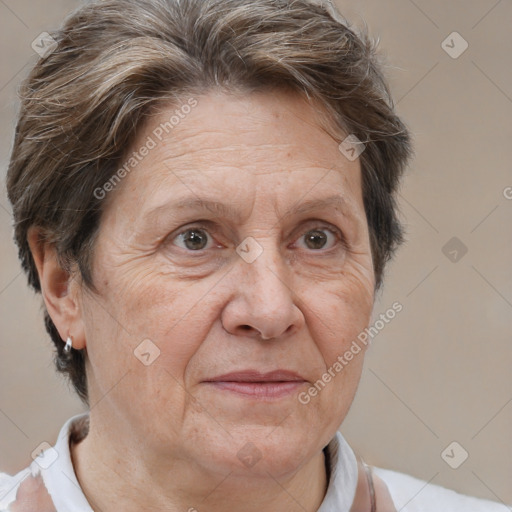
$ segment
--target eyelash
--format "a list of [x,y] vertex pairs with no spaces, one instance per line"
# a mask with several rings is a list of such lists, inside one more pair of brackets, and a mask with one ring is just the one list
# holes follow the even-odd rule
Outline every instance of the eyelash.
[[[338,228],[322,223],[313,225],[303,232],[300,238],[311,231],[322,230],[328,231],[335,236],[336,240],[334,247],[325,250],[321,249],[316,250],[312,249],[310,251],[322,254],[329,254],[340,249],[340,247],[346,249],[347,245],[346,240],[342,232]],[[210,238],[214,238],[210,232],[211,228],[207,225],[199,223],[198,224],[194,224],[183,229],[169,240],[171,244],[182,235],[189,231],[199,230],[207,232]],[[203,255],[208,249],[203,249],[195,251],[180,247],[179,248],[191,254]]]

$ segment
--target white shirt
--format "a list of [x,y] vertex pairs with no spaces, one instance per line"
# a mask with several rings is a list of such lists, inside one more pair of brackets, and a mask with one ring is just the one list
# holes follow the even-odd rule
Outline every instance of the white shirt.
[[[12,476],[0,472],[0,512],[9,512],[9,508],[16,500],[16,495],[21,483],[31,475],[35,477],[40,476],[48,493],[53,501],[55,512],[93,512],[77,480],[71,460],[69,445],[70,428],[73,422],[88,415],[84,413],[72,417],[63,425],[55,445],[47,449],[32,462],[29,467]],[[373,472],[385,482],[398,511],[403,512],[511,512],[511,507],[459,494],[455,492],[397,472],[374,467]],[[356,456],[339,431],[328,446],[331,474],[327,492],[318,512],[349,512],[355,495],[358,474]]]

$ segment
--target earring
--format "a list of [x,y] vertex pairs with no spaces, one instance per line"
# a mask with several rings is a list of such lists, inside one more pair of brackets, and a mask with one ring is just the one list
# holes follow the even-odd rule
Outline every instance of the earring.
[[63,350],[65,355],[68,356],[70,355],[72,347],[72,338],[69,336],[68,335],[65,346]]

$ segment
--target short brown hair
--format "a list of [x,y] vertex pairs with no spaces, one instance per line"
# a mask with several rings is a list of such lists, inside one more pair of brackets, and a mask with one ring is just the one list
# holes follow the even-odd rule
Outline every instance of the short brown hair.
[[[46,240],[54,245],[63,265],[70,269],[75,264],[85,285],[93,289],[91,260],[104,204],[94,191],[110,179],[121,164],[122,155],[148,115],[156,105],[214,89],[249,92],[275,88],[289,88],[320,104],[342,133],[355,135],[367,147],[360,157],[364,203],[369,229],[377,290],[380,286],[385,265],[403,239],[403,229],[397,217],[395,197],[399,180],[412,153],[409,133],[397,115],[378,59],[375,42],[364,32],[356,34],[329,3],[303,0],[106,0],[89,3],[72,14],[52,36],[56,44],[54,51],[39,60],[20,89],[21,107],[7,179],[8,196],[13,206],[16,240],[22,265],[34,290],[42,290],[26,237],[31,225],[40,228]],[[63,355],[63,342],[47,311],[44,323],[57,349],[55,360],[58,370],[67,374],[81,399],[88,404],[84,351],[73,349],[69,361]]]

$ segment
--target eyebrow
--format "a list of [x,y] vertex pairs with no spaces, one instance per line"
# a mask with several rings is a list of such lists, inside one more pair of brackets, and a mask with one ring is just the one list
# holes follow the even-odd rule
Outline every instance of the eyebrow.
[[332,195],[325,198],[319,199],[310,199],[299,204],[297,203],[291,207],[287,214],[303,214],[318,210],[324,210],[329,208],[333,208],[338,210],[345,215],[348,214],[347,202],[342,196],[336,195]]
[[[200,210],[208,211],[223,217],[233,219],[238,219],[241,217],[240,212],[237,208],[231,205],[209,199],[199,198],[186,198],[181,200],[164,205],[149,212],[148,217],[156,214],[163,209]],[[289,215],[297,215],[306,214],[313,211],[333,208],[337,210],[345,216],[351,216],[348,210],[346,201],[342,196],[336,195],[332,195],[327,197],[319,199],[310,199],[294,205],[281,216],[283,218]]]

